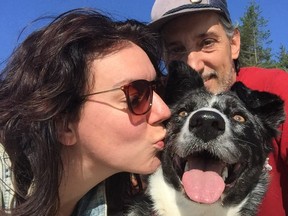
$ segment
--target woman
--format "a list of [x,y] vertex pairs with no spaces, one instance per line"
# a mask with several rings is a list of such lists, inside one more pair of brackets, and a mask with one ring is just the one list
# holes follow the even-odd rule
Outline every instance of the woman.
[[[2,171],[1,187],[2,197],[2,212],[13,215],[110,215],[125,209],[126,198],[134,192],[129,173],[147,174],[153,172],[160,164],[157,154],[164,148],[163,138],[166,132],[162,122],[171,116],[169,109],[154,90],[160,75],[158,67],[160,62],[157,38],[148,31],[145,26],[135,21],[116,22],[102,14],[92,10],[78,9],[62,14],[47,26],[31,34],[16,50],[2,73],[0,87],[0,131]],[[108,204],[108,214],[106,204],[106,195]]]

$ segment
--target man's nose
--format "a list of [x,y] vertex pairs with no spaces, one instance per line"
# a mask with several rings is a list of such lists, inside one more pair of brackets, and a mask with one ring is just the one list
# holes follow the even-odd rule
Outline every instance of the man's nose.
[[199,72],[203,71],[204,67],[204,62],[201,56],[201,53],[200,53],[196,51],[191,51],[188,53],[187,60],[187,64],[195,70]]

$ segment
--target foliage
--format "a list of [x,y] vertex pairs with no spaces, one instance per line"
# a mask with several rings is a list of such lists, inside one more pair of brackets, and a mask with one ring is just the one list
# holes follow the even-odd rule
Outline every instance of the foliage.
[[282,44],[280,47],[280,52],[278,56],[278,62],[276,66],[277,67],[282,69],[288,72],[288,51],[286,49]]
[[251,1],[249,6],[248,6],[247,10],[242,18],[240,18],[242,23],[239,27],[241,35],[241,49],[240,56],[239,61],[240,59],[241,66],[251,66],[270,67],[274,64],[272,58],[270,45],[272,41],[269,39],[270,35],[270,31],[266,29],[268,22],[261,15],[260,7],[254,2],[256,1]]
[[268,21],[264,19],[261,14],[260,6],[256,4],[254,0],[251,0],[242,18],[240,18],[241,22],[239,28],[241,35],[241,50],[239,58],[240,64],[242,66],[256,66],[268,68],[279,68],[284,70],[288,72],[288,52],[285,46],[283,45],[280,46],[278,55],[274,56],[272,55],[270,45],[273,42],[270,39],[270,32],[267,28]]

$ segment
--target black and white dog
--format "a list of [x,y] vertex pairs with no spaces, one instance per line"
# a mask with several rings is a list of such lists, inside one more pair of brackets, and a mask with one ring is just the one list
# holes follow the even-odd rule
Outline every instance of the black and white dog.
[[284,120],[283,102],[278,96],[265,92],[253,91],[247,88],[241,83],[235,83],[230,91],[214,95],[204,89],[203,81],[197,73],[185,64],[181,62],[173,62],[169,68],[169,74],[166,103],[171,104],[172,116],[167,125],[168,134],[166,141],[166,146],[161,157],[162,165],[157,171],[148,178],[148,187],[145,195],[133,206],[129,216],[152,215],[170,216],[215,215],[227,216],[238,215],[255,215],[265,193],[269,180],[267,157],[271,150],[271,142],[278,134],[277,128]]

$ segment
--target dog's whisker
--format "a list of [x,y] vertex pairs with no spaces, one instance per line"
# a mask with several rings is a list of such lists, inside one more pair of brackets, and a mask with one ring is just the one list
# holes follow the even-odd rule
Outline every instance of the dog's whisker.
[[258,146],[259,144],[251,142],[248,140],[238,139],[236,138],[234,139],[236,142],[237,140],[240,145],[245,145],[243,144],[247,145],[246,144],[250,146]]

